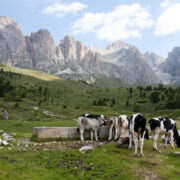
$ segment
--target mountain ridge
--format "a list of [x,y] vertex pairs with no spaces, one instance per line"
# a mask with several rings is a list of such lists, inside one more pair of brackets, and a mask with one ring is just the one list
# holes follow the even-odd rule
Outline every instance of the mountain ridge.
[[[91,76],[91,74],[98,74],[112,78],[118,78],[125,84],[158,84],[163,83],[163,78],[160,78],[154,69],[161,63],[161,59],[157,55],[147,53],[143,54],[135,47],[119,40],[112,43],[105,49],[91,47],[87,47],[81,42],[76,40],[71,36],[67,35],[61,40],[59,45],[56,44],[48,29],[41,29],[37,32],[33,32],[28,36],[24,36],[20,26],[13,20],[8,17],[0,17],[0,63],[22,68],[38,70],[46,72],[60,76],[68,73],[72,76],[75,74],[85,74]],[[158,61],[159,58],[160,63]]]

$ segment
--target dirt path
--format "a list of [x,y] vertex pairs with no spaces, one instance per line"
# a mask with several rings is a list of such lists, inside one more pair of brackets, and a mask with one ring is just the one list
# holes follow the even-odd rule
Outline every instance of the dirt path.
[[62,115],[55,114],[46,110],[44,110],[41,112],[52,117],[67,118],[64,116],[60,116]]

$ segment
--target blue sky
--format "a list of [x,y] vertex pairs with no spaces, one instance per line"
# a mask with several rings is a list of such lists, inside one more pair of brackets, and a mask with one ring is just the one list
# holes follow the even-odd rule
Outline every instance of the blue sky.
[[154,52],[162,56],[166,57],[173,47],[180,46],[180,0],[75,0],[77,1],[69,0],[0,0],[0,16],[8,16],[13,19],[19,24],[26,35],[30,35],[31,32],[35,32],[41,29],[48,29],[58,45],[65,35],[70,35],[79,40],[87,46],[92,46],[104,48],[115,40],[120,40],[136,46],[143,52],[149,51]]

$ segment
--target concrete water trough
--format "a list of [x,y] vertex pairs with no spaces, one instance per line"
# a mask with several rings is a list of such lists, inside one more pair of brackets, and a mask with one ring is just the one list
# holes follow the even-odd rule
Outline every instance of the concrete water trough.
[[[37,137],[38,139],[53,138],[80,138],[80,134],[77,127],[33,127],[33,136]],[[98,135],[99,139],[108,139],[108,127],[100,127],[98,131]],[[86,138],[90,138],[90,131],[85,131],[84,133],[84,137]]]

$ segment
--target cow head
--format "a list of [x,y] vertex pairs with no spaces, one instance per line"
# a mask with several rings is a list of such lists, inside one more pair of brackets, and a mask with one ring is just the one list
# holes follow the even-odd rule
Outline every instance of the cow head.
[[147,128],[145,128],[145,137],[144,135],[145,139],[149,140],[149,136],[148,132],[149,132]]
[[106,117],[104,115],[100,115],[100,119],[101,119],[102,126],[107,126],[107,121],[108,121]]
[[128,129],[128,127],[129,121],[127,116],[126,115],[123,115],[119,116],[119,123],[120,127],[124,129]]

